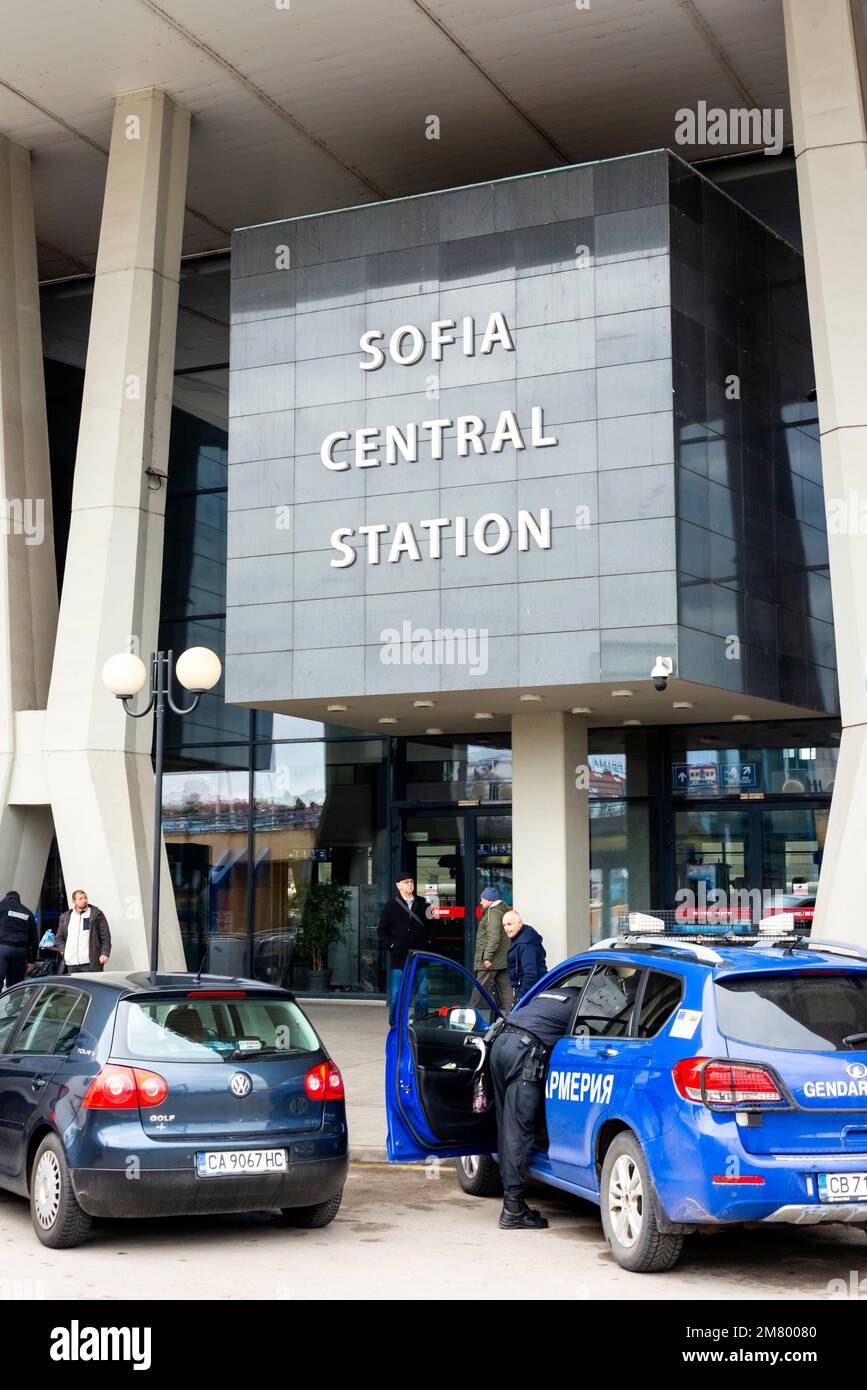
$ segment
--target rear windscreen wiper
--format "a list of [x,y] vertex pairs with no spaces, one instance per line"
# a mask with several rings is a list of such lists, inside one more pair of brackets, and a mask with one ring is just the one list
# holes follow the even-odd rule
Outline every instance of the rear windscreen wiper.
[[272,1056],[276,1055],[281,1056],[288,1056],[290,1050],[274,1046],[267,1046],[259,1048],[235,1048],[228,1056],[228,1060],[236,1060],[240,1058],[254,1059],[267,1055]]

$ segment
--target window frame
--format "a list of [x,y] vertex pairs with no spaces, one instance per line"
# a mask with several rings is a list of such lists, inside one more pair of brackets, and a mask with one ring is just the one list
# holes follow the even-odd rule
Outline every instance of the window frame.
[[[71,1053],[72,1047],[66,1052],[59,1052],[53,1049],[49,1052],[22,1048],[18,1046],[24,1026],[45,996],[62,993],[72,996],[72,1003],[64,1021],[64,1027],[79,1000],[84,999],[85,1005],[78,1031],[80,1037],[93,998],[88,991],[63,983],[65,984],[45,984],[22,1019],[14,1036],[12,1053],[25,1058],[32,1057],[58,1057],[65,1060]],[[37,1030],[41,1025],[41,1019],[34,1024]]]
[[673,1014],[682,1003],[685,992],[685,979],[683,975],[671,970],[662,970],[655,966],[644,967],[644,978],[641,983],[636,998],[636,1006],[633,1016],[632,1027],[637,1030],[648,982],[652,974],[661,975],[668,979],[673,979],[679,983],[679,995],[669,1014],[654,1032],[643,1035],[637,1032],[630,1032],[629,1036],[633,1036],[640,1041],[648,1041],[656,1038],[669,1023]]
[[[10,1056],[14,1054],[14,1047],[24,1022],[43,993],[45,988],[44,984],[24,981],[14,989],[22,994],[26,994],[27,990],[34,990],[33,996],[18,1015],[9,1038],[10,1046],[0,1050],[0,1056]],[[13,990],[5,991],[6,998],[12,994]]]
[[[643,997],[645,982],[650,967],[644,964],[634,965],[630,962],[619,962],[609,959],[592,961],[593,969],[582,991],[573,1015],[570,1035],[584,1037],[591,1041],[617,1039],[621,1041],[636,1038],[634,1031],[636,1012]],[[632,1005],[632,1009],[626,1031],[617,1034],[599,1033],[577,1035],[575,1032],[586,992],[598,970],[623,968],[626,967],[635,969],[640,975]],[[599,1015],[591,1015],[591,1017],[602,1017]]]

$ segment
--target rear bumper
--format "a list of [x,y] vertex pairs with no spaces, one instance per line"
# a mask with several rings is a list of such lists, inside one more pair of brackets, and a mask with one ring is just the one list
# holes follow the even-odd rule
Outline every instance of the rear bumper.
[[867,1225],[867,1203],[790,1204],[781,1207],[763,1219],[763,1224],[812,1225],[839,1222]]
[[693,1129],[677,1126],[644,1147],[666,1218],[677,1224],[774,1223],[803,1225],[842,1222],[867,1222],[867,1202],[820,1202],[816,1176],[821,1172],[842,1173],[867,1170],[865,1154],[776,1154],[747,1151],[734,1118],[700,1111]]
[[196,1175],[192,1153],[188,1169],[142,1169],[136,1178],[124,1171],[80,1168],[71,1170],[72,1187],[80,1206],[90,1216],[101,1218],[136,1218],[231,1213],[314,1205],[327,1200],[343,1187],[348,1173],[348,1155],[291,1163],[285,1174],[200,1179]]

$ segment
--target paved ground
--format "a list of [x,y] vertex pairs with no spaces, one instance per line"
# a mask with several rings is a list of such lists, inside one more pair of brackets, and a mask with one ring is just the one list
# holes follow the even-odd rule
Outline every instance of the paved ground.
[[864,1279],[867,1298],[867,1236],[832,1226],[817,1232],[740,1232],[689,1241],[680,1267],[669,1275],[637,1276],[620,1271],[607,1252],[595,1211],[588,1205],[541,1188],[533,1196],[553,1224],[547,1233],[503,1233],[496,1226],[498,1203],[466,1197],[448,1168],[432,1181],[423,1170],[353,1165],[340,1214],[332,1226],[316,1233],[287,1230],[268,1214],[180,1221],[116,1222],[96,1225],[87,1244],[73,1251],[51,1252],[40,1246],[32,1232],[25,1202],[0,1195],[0,1299],[315,1299],[459,1299],[497,1295],[499,1289],[521,1286],[523,1299],[605,1299],[828,1299],[830,1280]]
[[384,1106],[384,1049],[388,1026],[387,1010],[384,1004],[357,1004],[340,1001],[303,1005],[343,1076],[346,1088],[349,1129],[354,1156],[366,1159],[385,1159],[386,1124]]
[[383,1007],[324,1003],[308,1009],[344,1075],[348,1089],[350,1129],[355,1156],[341,1212],[332,1226],[316,1233],[287,1230],[270,1214],[200,1220],[97,1223],[87,1244],[74,1251],[48,1252],[31,1232],[27,1203],[0,1192],[0,1301],[11,1298],[80,1299],[286,1298],[465,1298],[491,1294],[519,1279],[523,1297],[542,1299],[580,1298],[827,1299],[833,1279],[867,1287],[867,1235],[837,1225],[811,1231],[740,1231],[688,1240],[680,1266],[668,1276],[633,1276],[619,1270],[606,1249],[595,1207],[540,1187],[533,1200],[552,1220],[549,1232],[504,1234],[497,1227],[498,1203],[466,1197],[447,1164],[434,1176],[423,1167],[391,1168],[377,1159],[384,1147],[383,1044],[388,1021]]

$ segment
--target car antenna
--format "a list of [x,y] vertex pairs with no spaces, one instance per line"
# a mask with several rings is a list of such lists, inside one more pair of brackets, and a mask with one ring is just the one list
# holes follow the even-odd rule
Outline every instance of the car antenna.
[[208,959],[210,948],[210,941],[206,948],[198,971],[195,977],[195,981],[197,984],[200,982],[203,971]]

